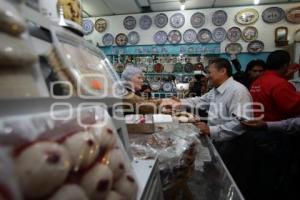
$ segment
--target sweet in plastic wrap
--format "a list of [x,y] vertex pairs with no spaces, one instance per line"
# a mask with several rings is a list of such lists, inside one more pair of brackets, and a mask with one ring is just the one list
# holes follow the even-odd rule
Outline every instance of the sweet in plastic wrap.
[[138,191],[138,188],[137,183],[135,179],[131,174],[127,173],[125,173],[119,180],[114,183],[113,189],[118,193],[122,195],[128,200],[134,200],[136,199],[136,195]]
[[105,200],[126,200],[125,197],[121,196],[121,195],[114,191],[110,191],[107,196]]
[[72,162],[71,161],[74,171],[78,171],[79,169],[88,167],[90,165],[94,162],[98,155],[99,151],[99,146],[93,134],[87,131],[83,132],[79,132],[67,138],[66,139],[63,143],[69,154]]
[[49,200],[88,200],[88,198],[82,188],[77,185],[73,184],[69,184],[61,187]]
[[95,128],[93,129],[95,137],[98,142],[100,146],[100,148],[105,148],[103,149],[111,148],[115,146],[117,141],[116,135],[117,135],[116,131],[113,126],[109,123],[104,125],[103,126],[102,124],[100,128],[95,129]]
[[113,182],[113,174],[112,172],[107,165],[103,164],[97,164],[89,170],[83,177],[80,184],[84,189],[89,198],[92,200],[104,199],[110,190],[111,190]]
[[106,157],[108,165],[108,166],[112,171],[114,175],[114,180],[116,180],[118,179],[124,174],[127,167],[126,166],[126,162],[124,158],[124,153],[119,149],[116,148],[111,150],[107,153]]
[[27,147],[15,158],[17,175],[18,175],[21,187],[23,192],[27,198],[34,199],[41,198],[50,194],[62,184],[66,179],[70,169],[70,158],[65,148],[55,143],[51,142],[39,142]]

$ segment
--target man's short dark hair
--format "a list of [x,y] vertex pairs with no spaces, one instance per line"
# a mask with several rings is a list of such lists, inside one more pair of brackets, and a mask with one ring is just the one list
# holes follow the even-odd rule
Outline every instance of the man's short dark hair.
[[272,70],[277,70],[284,67],[287,67],[290,62],[290,56],[288,52],[283,50],[278,50],[271,52],[267,59],[267,69]]
[[247,73],[253,69],[255,65],[256,66],[261,66],[265,71],[266,67],[267,69],[266,64],[263,60],[257,59],[258,60],[253,60],[251,61],[247,64],[245,72]]
[[223,58],[218,58],[214,60],[211,63],[211,64],[215,64],[217,69],[219,69],[219,70],[223,68],[225,68],[228,76],[231,77],[232,75],[232,67],[230,63],[227,59]]

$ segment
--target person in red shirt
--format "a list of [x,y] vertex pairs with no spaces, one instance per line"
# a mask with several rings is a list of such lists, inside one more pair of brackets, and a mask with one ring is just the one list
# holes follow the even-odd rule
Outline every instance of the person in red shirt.
[[[250,92],[252,96],[254,103],[261,103],[264,108],[264,113],[254,111],[255,117],[260,118],[266,121],[277,121],[299,116],[300,114],[300,94],[296,92],[295,87],[284,78],[287,72],[288,66],[290,62],[290,56],[288,52],[281,50],[277,50],[269,54],[267,61],[267,69],[259,78],[255,80],[251,87]],[[254,109],[257,109],[257,105],[253,105]]]

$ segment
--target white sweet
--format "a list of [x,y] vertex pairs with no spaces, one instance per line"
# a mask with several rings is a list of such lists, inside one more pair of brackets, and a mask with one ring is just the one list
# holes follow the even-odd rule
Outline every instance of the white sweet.
[[79,170],[78,169],[86,167],[93,163],[97,157],[99,152],[99,146],[93,134],[89,132],[79,132],[69,137],[65,140],[63,144],[69,153],[72,162],[72,166],[73,166],[75,171]]
[[16,169],[22,190],[26,197],[31,199],[40,198],[46,195],[50,194],[61,185],[62,185],[66,178],[70,169],[70,158],[67,152],[64,147],[53,142],[39,142],[28,147],[19,154],[15,159],[16,163]]
[[113,178],[113,174],[112,172],[107,165],[101,164],[97,164],[86,173],[83,177],[80,183],[80,184],[85,191],[88,196],[91,200],[95,200],[104,199],[112,187]]
[[107,196],[105,200],[124,200],[126,199],[119,194],[114,191],[110,191]]
[[181,116],[177,118],[179,122],[186,123],[189,121],[189,118],[185,116]]
[[129,200],[134,200],[136,199],[136,195],[138,191],[138,187],[136,181],[133,177],[133,176],[127,173],[120,178],[120,179],[114,183],[113,189],[118,193],[125,197]]
[[110,124],[112,123],[108,123],[106,124],[102,124],[93,128],[93,131],[96,138],[100,146],[100,148],[111,148],[115,146],[117,141],[116,135],[117,135],[115,128]]
[[78,185],[72,184],[68,184],[70,185],[65,185],[58,190],[49,200],[88,200],[88,199],[82,188],[81,189]]
[[114,179],[115,180],[119,179],[124,173],[126,169],[126,164],[124,156],[124,153],[119,149],[113,149],[109,151],[106,156],[107,158],[107,162],[110,169],[112,170]]

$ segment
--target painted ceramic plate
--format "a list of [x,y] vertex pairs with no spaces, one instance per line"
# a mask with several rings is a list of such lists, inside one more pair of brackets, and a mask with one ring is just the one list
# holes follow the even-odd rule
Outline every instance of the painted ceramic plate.
[[120,63],[117,63],[115,66],[116,72],[118,73],[122,73],[123,72],[125,68],[124,64]]
[[155,43],[161,45],[161,44],[165,44],[167,42],[168,38],[168,34],[164,31],[159,31],[155,33],[153,37]]
[[168,35],[168,39],[169,43],[174,44],[178,44],[181,40],[182,37],[180,32],[177,30],[173,30],[171,31],[170,31]]
[[251,42],[250,42],[247,47],[248,52],[256,54],[254,53],[257,53],[262,52],[264,49],[264,43],[262,41],[256,40]]
[[100,33],[104,32],[106,30],[107,26],[107,21],[105,19],[101,18],[100,18],[96,20],[95,23],[95,29]]
[[242,33],[242,38],[247,42],[249,42],[257,39],[258,35],[258,32],[256,28],[252,26],[249,26],[245,28]]
[[149,64],[147,67],[147,72],[153,72],[153,64]]
[[181,13],[177,13],[173,14],[170,18],[170,25],[174,28],[179,28],[183,26],[185,22],[185,18],[183,14]]
[[259,14],[256,9],[251,8],[247,9],[249,8],[245,9],[244,9],[240,11],[235,15],[235,19],[237,23],[243,25],[247,25],[255,23],[258,19],[259,18]]
[[173,88],[173,84],[170,82],[165,82],[162,87],[163,91],[167,92],[171,92]]
[[84,34],[87,35],[93,32],[94,28],[94,24],[92,20],[88,19],[83,19],[82,24],[82,29]]
[[132,16],[128,16],[124,19],[123,24],[125,28],[125,29],[130,30],[134,29],[136,26],[136,19]]
[[215,11],[212,17],[212,23],[217,26],[221,26],[225,24],[227,20],[227,13],[225,11],[221,10],[216,10],[218,11]]
[[226,39],[226,35],[227,33],[225,29],[221,27],[219,27],[215,29],[212,34],[212,38],[215,42],[219,43],[225,40]]
[[156,15],[154,21],[155,25],[159,28],[162,28],[166,26],[168,22],[168,18],[166,14],[162,13],[160,13]]
[[140,19],[139,21],[139,25],[141,29],[146,30],[150,28],[152,24],[152,21],[151,17],[147,15],[143,15]]
[[231,27],[227,32],[227,39],[232,42],[237,42],[241,37],[242,36],[242,32],[240,28],[238,27]]
[[102,38],[102,42],[104,46],[112,46],[114,42],[114,38],[112,34],[108,33],[106,33]]
[[194,28],[198,28],[202,27],[205,23],[205,15],[203,13],[197,12],[192,15],[190,20],[191,24]]
[[129,44],[134,45],[138,44],[139,40],[140,42],[140,37],[138,33],[136,31],[132,31],[128,33],[128,42]]
[[159,91],[161,87],[161,83],[158,81],[152,81],[151,83],[150,81],[150,86],[151,90],[155,91]]
[[179,63],[175,63],[174,68],[174,72],[182,72],[183,70],[183,65],[182,64],[178,62]]
[[211,34],[210,30],[206,29],[202,29],[198,32],[197,37],[197,38],[200,43],[207,43],[211,41],[212,37],[212,32]]
[[241,44],[239,43],[229,43],[225,48],[225,52],[231,55],[235,55],[241,53],[242,49],[243,49]]
[[282,8],[278,7],[270,7],[266,9],[265,9],[262,14],[262,18],[264,22],[269,23],[276,23],[282,20],[285,16],[285,12]]
[[183,35],[183,39],[185,43],[194,43],[197,39],[197,35],[196,31],[192,29],[189,29],[185,31]]
[[199,70],[204,71],[204,67],[202,63],[196,63],[194,66],[194,71],[201,71]]
[[128,39],[126,35],[124,33],[121,33],[117,34],[117,35],[115,39],[115,43],[119,46],[124,46],[128,43]]
[[194,70],[194,65],[191,63],[186,63],[184,67],[184,71],[187,73],[192,73]]
[[164,66],[160,63],[156,63],[153,68],[154,71],[158,73],[162,73],[164,70]]
[[291,9],[287,12],[286,17],[287,21],[292,22],[290,23],[300,24],[300,7],[296,7]]

